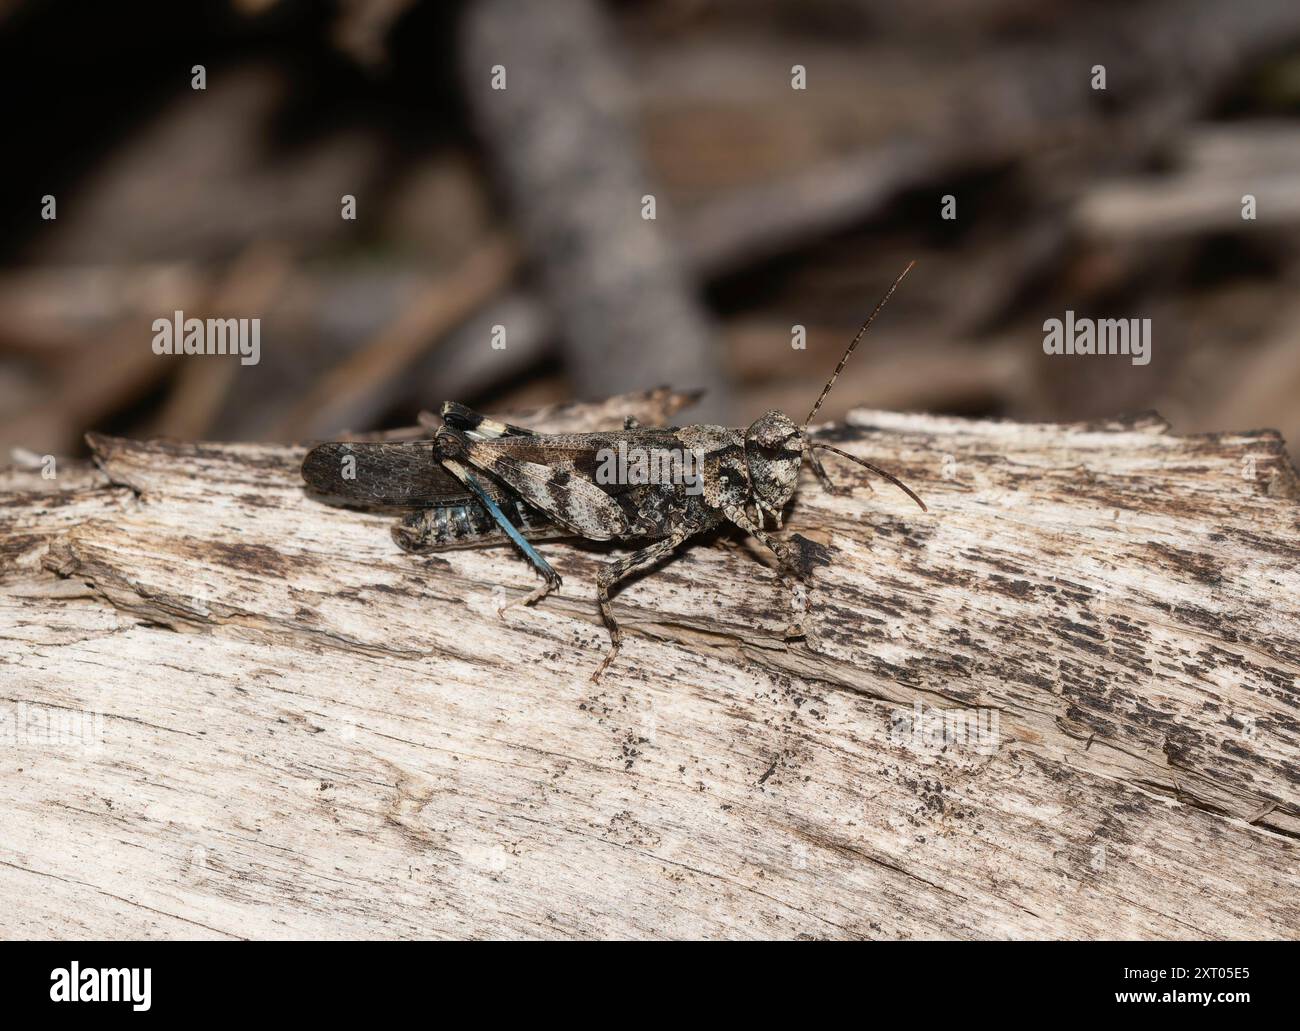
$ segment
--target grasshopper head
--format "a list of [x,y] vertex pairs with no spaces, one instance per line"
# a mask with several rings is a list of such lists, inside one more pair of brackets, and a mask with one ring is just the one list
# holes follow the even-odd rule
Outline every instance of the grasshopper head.
[[773,410],[766,413],[750,425],[745,435],[745,454],[755,501],[760,510],[772,516],[779,528],[783,509],[795,491],[803,453],[807,445],[803,432],[790,418],[781,412]]

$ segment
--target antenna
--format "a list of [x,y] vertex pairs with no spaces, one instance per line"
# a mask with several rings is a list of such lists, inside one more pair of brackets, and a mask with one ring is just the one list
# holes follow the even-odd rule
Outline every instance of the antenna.
[[829,445],[820,443],[811,443],[808,449],[824,449],[865,467],[881,476],[896,486],[914,501],[922,510],[928,512],[928,508],[920,497],[902,481],[887,471],[867,461],[847,452]]
[[888,301],[898,286],[916,264],[914,259],[904,269],[889,288],[870,315],[862,325],[833,372],[805,421],[804,428],[811,423],[850,357],[876,317]]

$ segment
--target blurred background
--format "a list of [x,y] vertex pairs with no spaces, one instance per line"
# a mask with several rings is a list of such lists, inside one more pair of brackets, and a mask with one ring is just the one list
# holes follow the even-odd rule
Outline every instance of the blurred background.
[[[1300,438],[1300,18],[1297,0],[912,0],[485,0],[463,3],[422,0],[236,0],[105,4],[0,0],[0,89],[6,108],[0,275],[0,452],[80,454],[85,430],[188,438],[302,440],[409,423],[445,398],[492,411],[665,384],[709,389],[698,414],[745,423],[770,406],[802,418],[858,324],[909,258],[919,261],[823,410],[828,419],[858,405],[1034,420],[1076,420],[1156,408],[1182,432],[1273,427]],[[261,362],[154,355],[152,321],[178,310],[191,317],[261,318]],[[1044,356],[1042,322],[1069,309],[1084,317],[1153,319],[1153,358]],[[1244,195],[1255,197],[1257,218],[1242,219]],[[42,218],[44,196],[56,198],[56,219]]]

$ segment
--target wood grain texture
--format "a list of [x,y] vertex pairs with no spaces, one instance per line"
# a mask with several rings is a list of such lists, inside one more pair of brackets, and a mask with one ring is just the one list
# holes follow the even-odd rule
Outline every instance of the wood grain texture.
[[904,476],[931,505],[927,516],[885,485],[868,494],[858,468],[829,456],[831,475],[855,493],[828,497],[807,474],[787,526],[831,548],[808,593],[807,640],[785,642],[790,596],[756,547],[723,533],[629,584],[614,600],[628,639],[601,685],[587,682],[607,643],[593,602],[595,571],[613,549],[592,544],[542,546],[566,584],[538,607],[497,617],[496,588],[513,597],[535,586],[532,572],[507,549],[411,557],[390,542],[388,516],[325,506],[304,496],[298,476],[302,447],[93,440],[97,465],[64,466],[53,482],[19,469],[0,473],[0,812],[0,933],[7,937],[987,937],[1294,938],[1300,935],[1300,547],[1297,478],[1279,437],[1269,432],[1179,438],[1154,417],[1104,425],[1029,425],[859,411],[827,438]]

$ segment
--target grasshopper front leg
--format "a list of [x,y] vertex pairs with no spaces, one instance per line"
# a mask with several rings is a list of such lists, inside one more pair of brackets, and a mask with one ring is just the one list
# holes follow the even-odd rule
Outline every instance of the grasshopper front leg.
[[832,481],[824,466],[814,452],[810,450],[807,454],[807,460],[822,487],[830,495],[846,495],[852,492],[846,488],[842,488]]
[[780,575],[791,591],[791,607],[794,621],[784,634],[788,640],[805,636],[803,621],[807,606],[806,584],[810,583],[815,566],[828,564],[828,552],[826,548],[795,533],[789,543],[776,540],[760,529],[754,535],[777,556],[780,567]]
[[784,634],[787,639],[803,637],[802,615],[806,609],[806,598],[803,592],[803,586],[811,577],[814,565],[825,564],[824,551],[820,546],[796,534],[792,545],[775,538],[752,520],[739,508],[730,508],[725,513],[728,519],[755,537],[775,555],[778,561],[778,575],[790,592],[792,614],[795,618]]
[[677,532],[627,556],[609,563],[600,569],[597,576],[598,602],[611,642],[610,649],[591,678],[591,682],[599,682],[601,676],[613,661],[621,649],[622,631],[613,615],[609,595],[610,589],[637,569],[660,559],[672,551],[692,535],[695,530]]

